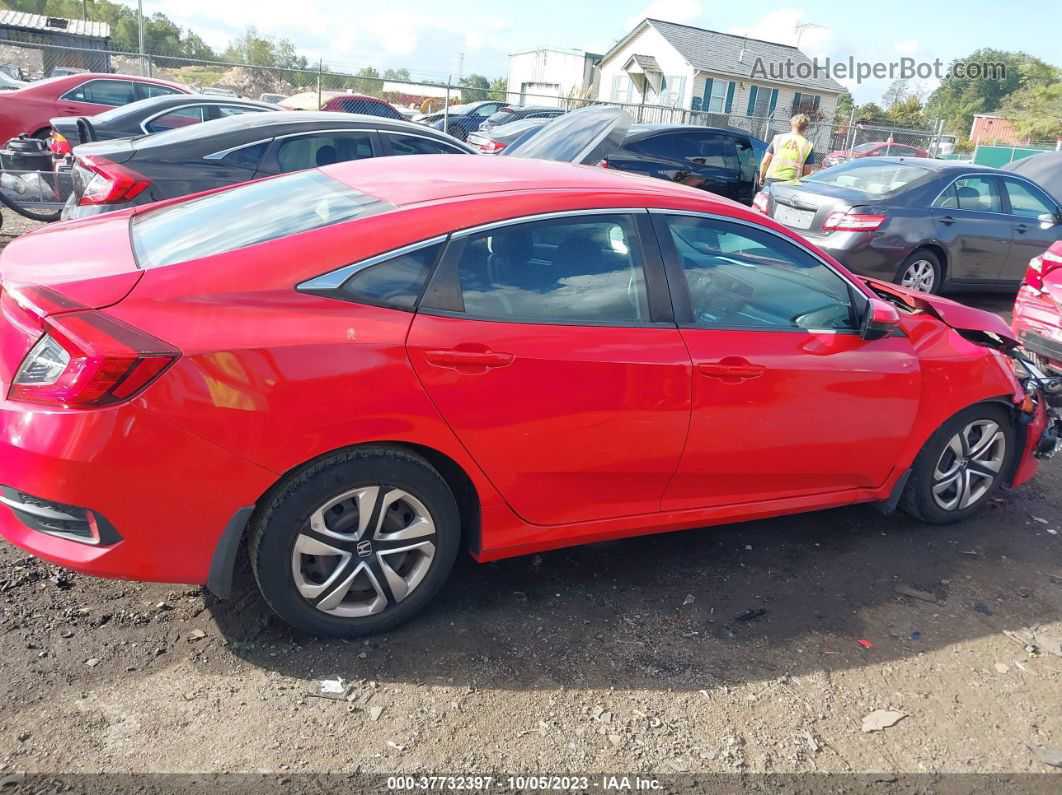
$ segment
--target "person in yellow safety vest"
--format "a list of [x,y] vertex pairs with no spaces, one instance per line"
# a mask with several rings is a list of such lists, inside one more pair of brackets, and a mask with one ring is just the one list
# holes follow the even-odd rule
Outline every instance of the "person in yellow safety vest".
[[790,120],[791,132],[775,135],[767,149],[760,166],[759,181],[761,185],[768,185],[775,182],[792,180],[808,174],[814,162],[813,145],[803,135],[811,120],[804,114],[797,114]]

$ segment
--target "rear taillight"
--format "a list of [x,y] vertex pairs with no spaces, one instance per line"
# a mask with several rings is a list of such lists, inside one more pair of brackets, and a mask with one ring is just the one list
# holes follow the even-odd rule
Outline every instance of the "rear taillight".
[[43,334],[26,356],[13,379],[8,396],[12,400],[80,408],[91,408],[112,405],[132,398],[152,382],[180,356],[180,351],[164,342],[98,311],[83,309],[44,317],[41,322]]
[[1062,269],[1062,252],[1055,252],[1052,247],[1041,255],[1032,259],[1029,264],[1025,276],[1025,283],[1036,290],[1044,290],[1044,278],[1051,272]]
[[129,168],[99,157],[79,156],[77,160],[85,180],[84,188],[79,202],[81,206],[88,205],[109,204],[133,199],[149,187],[151,183],[148,179]]
[[830,213],[822,225],[823,231],[875,231],[886,221],[886,216],[878,214],[859,214],[851,211],[837,211]]
[[496,140],[492,139],[481,145],[481,152],[489,154],[495,154],[505,148],[507,144]]
[[57,156],[64,157],[72,153],[72,147],[67,138],[57,131],[53,131],[50,147],[51,151]]
[[753,208],[765,214],[768,214],[768,196],[765,191],[760,191],[754,196],[752,204]]

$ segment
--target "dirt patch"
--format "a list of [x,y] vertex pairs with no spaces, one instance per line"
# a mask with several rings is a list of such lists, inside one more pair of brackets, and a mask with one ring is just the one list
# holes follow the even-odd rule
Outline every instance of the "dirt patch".
[[[42,772],[474,772],[809,772],[1058,773],[1028,748],[1062,749],[1062,659],[1050,652],[1050,640],[1062,638],[1062,486],[1058,461],[1044,465],[1037,479],[960,527],[928,528],[902,515],[883,516],[866,506],[584,547],[485,565],[463,560],[429,612],[395,632],[358,642],[323,641],[295,634],[271,617],[244,571],[236,599],[221,603],[199,589],[98,580],[65,572],[0,543],[0,778],[15,771]],[[342,677],[340,698],[320,698],[319,678]],[[0,240],[18,226],[7,213]],[[1043,649],[1026,649],[1029,627]],[[1003,310],[1010,301],[992,298],[986,305]]]

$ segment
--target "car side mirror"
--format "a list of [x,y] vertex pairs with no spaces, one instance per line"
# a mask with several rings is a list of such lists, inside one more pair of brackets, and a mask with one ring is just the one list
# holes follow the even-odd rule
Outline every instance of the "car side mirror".
[[900,324],[900,314],[894,305],[881,299],[871,298],[861,324],[860,333],[861,338],[868,341],[877,340],[890,336]]
[[1060,214],[1058,213],[1050,214],[1052,213],[1045,213],[1038,216],[1038,219],[1041,229],[1049,229],[1060,223]]

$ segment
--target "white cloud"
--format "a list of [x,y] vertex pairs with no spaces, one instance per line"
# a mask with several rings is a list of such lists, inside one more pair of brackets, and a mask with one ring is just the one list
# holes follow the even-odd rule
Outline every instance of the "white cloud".
[[893,47],[899,52],[905,54],[912,54],[918,50],[919,44],[918,40],[914,39],[908,39],[908,40],[897,42]]
[[798,45],[803,52],[813,58],[822,58],[831,53],[833,49],[833,39],[831,31],[826,27],[814,24],[808,24],[801,33],[800,27],[808,22],[804,17],[804,11],[792,8],[781,8],[768,13],[749,26],[730,29],[730,33],[782,44]]
[[630,32],[642,19],[649,18],[678,23],[688,23],[693,21],[702,14],[702,4],[696,0],[652,0],[642,11],[628,18],[625,23],[625,32]]

